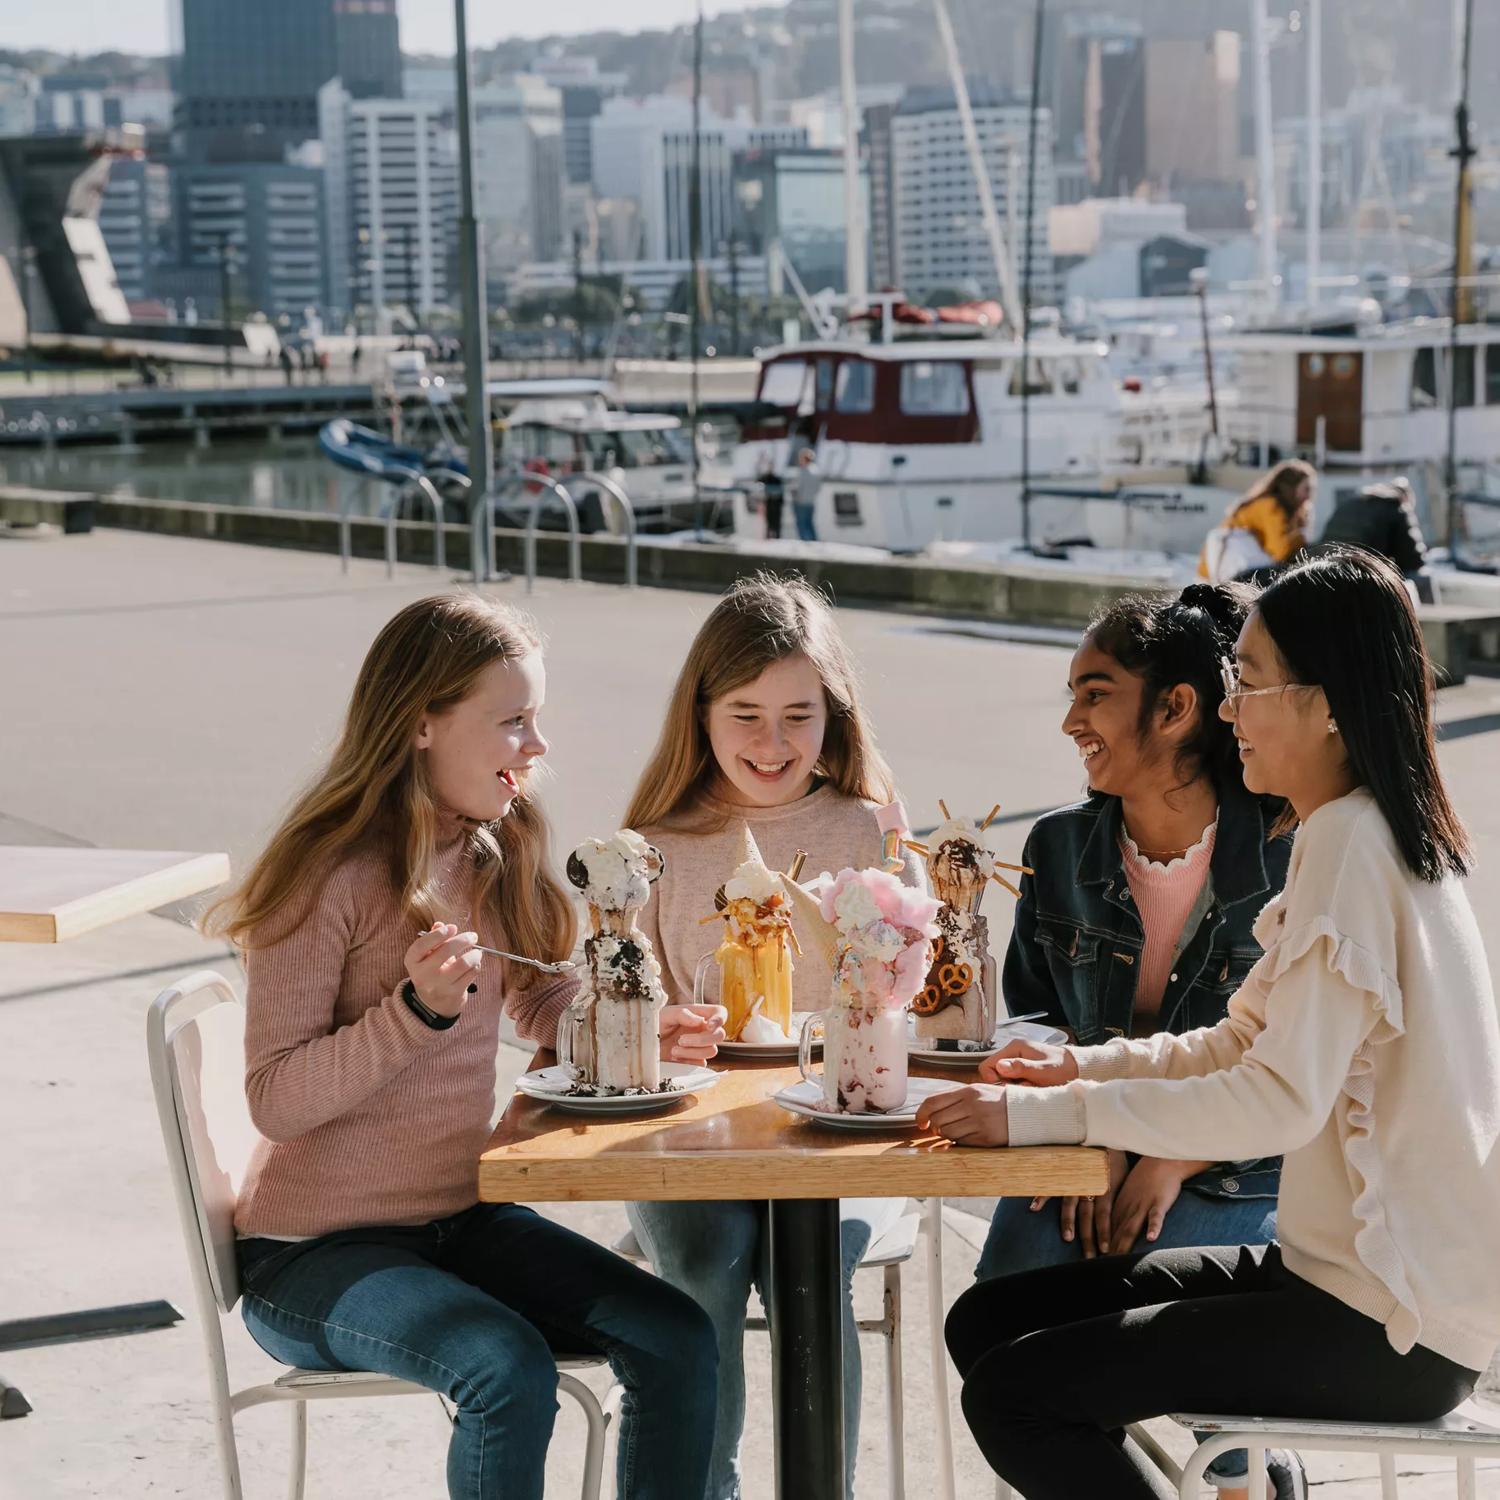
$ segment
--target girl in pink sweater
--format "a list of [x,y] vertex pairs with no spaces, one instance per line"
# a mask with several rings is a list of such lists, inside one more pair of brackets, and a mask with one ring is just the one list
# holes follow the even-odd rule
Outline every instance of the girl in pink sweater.
[[525,1036],[550,1043],[574,982],[482,960],[479,943],[549,960],[566,958],[574,943],[573,907],[548,864],[548,827],[528,784],[548,746],[539,726],[546,681],[538,636],[523,616],[476,598],[450,595],[411,604],[385,626],[364,661],[332,761],[297,802],[215,924],[243,947],[247,974],[246,1090],[261,1136],[236,1211],[245,1321],[256,1341],[278,1360],[308,1369],[370,1369],[430,1386],[457,1408],[446,1474],[452,1500],[542,1500],[545,1457],[556,1411],[556,1353],[602,1352],[625,1388],[617,1493],[632,1500],[702,1500],[715,1403],[716,1347],[709,1321],[688,1297],[526,1207],[476,1202],[476,1161],[491,1128],[500,1012],[507,1008]]
[[[738,581],[713,610],[692,644],[669,701],[663,733],[624,818],[663,851],[667,865],[641,921],[660,960],[669,999],[691,1001],[697,961],[715,949],[722,934],[699,920],[713,908],[713,894],[743,858],[743,830],[748,825],[768,866],[785,871],[798,848],[808,853],[808,873],[880,864],[883,841],[876,809],[893,798],[892,780],[861,706],[853,665],[826,600],[805,582],[764,573]],[[738,1451],[744,1415],[743,1335],[750,1289],[765,1282],[767,1212],[763,1202],[644,1202],[627,1205],[632,1225],[659,1275],[692,1295],[714,1320],[720,1351],[720,1394],[708,1500],[736,1500],[740,1493]],[[844,1345],[846,1444],[851,1488],[859,1415],[860,1355],[846,1288],[865,1250],[899,1215],[901,1200],[843,1200],[841,1244],[846,1291]],[[794,1006],[801,1011],[827,1005],[832,972],[809,951],[794,966]],[[921,880],[920,865],[909,861],[905,878]]]

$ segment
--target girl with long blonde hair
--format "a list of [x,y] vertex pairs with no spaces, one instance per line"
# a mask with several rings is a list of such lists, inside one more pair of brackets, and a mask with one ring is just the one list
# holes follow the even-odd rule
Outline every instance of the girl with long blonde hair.
[[538,633],[522,615],[471,596],[428,597],[402,610],[383,629],[364,660],[332,760],[297,801],[241,886],[210,915],[209,925],[242,947],[247,975],[246,1092],[260,1135],[236,1209],[245,1322],[258,1343],[282,1362],[311,1369],[370,1369],[427,1385],[456,1406],[446,1477],[453,1500],[540,1500],[556,1402],[555,1351],[604,1353],[626,1389],[618,1493],[634,1500],[700,1500],[707,1474],[717,1361],[712,1328],[687,1297],[524,1206],[478,1204],[474,1164],[490,1129],[502,1008],[528,1037],[549,1043],[576,983],[521,966],[483,964],[480,943],[550,961],[566,957],[574,945],[574,910],[548,863],[548,826],[529,786],[548,745],[538,726],[546,685]]
[[[698,961],[716,948],[721,934],[699,920],[713,908],[713,894],[742,860],[747,826],[768,866],[785,871],[796,850],[807,851],[809,872],[880,864],[883,841],[877,810],[894,799],[892,781],[861,703],[854,665],[827,601],[804,580],[761,573],[739,580],[718,603],[695,637],[670,696],[660,741],[640,778],[624,819],[665,853],[665,870],[641,919],[661,963],[669,999],[691,1002]],[[720,1402],[707,1500],[734,1500],[740,1493],[738,1450],[744,1414],[742,1347],[748,1297],[752,1284],[764,1285],[767,1212],[762,1202],[650,1202],[627,1205],[632,1225],[658,1274],[689,1293],[708,1311],[719,1333]],[[860,1361],[846,1288],[868,1244],[899,1214],[900,1200],[845,1200],[841,1209],[845,1315],[846,1449],[851,1490],[859,1411]],[[831,974],[809,951],[795,965],[794,1002],[799,1011],[826,1006]],[[923,879],[914,866],[905,878]]]

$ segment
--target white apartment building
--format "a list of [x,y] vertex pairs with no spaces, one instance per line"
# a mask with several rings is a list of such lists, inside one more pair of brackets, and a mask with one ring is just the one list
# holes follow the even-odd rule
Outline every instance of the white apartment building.
[[[663,95],[642,100],[609,98],[592,122],[594,186],[598,198],[633,203],[639,216],[640,240],[634,258],[649,261],[682,261],[690,257],[693,143],[691,102]],[[807,130],[796,126],[757,126],[743,119],[725,120],[706,107],[701,112],[699,149],[702,214],[702,246],[705,255],[715,255],[728,240],[734,228],[733,167],[734,153],[754,147],[806,146]]]
[[484,252],[490,275],[499,276],[527,261],[547,261],[564,254],[564,128],[562,91],[529,74],[517,74],[478,87],[472,96],[476,213],[484,227]]
[[[951,89],[922,87],[909,90],[890,121],[894,280],[909,296],[922,297],[944,288],[992,297],[1000,290],[990,242],[983,222],[978,191]],[[1023,278],[1030,106],[983,83],[970,83],[971,100],[979,142],[1018,286]],[[1054,201],[1051,112],[1039,109],[1031,243],[1033,301],[1050,300],[1056,293],[1049,243],[1049,217]]]
[[452,264],[457,252],[458,185],[453,135],[443,122],[443,105],[431,100],[353,99],[336,78],[323,86],[318,96],[327,188],[327,239],[333,307],[346,311],[362,305],[373,308],[378,323],[388,322],[388,308],[405,305],[414,316],[453,297]]

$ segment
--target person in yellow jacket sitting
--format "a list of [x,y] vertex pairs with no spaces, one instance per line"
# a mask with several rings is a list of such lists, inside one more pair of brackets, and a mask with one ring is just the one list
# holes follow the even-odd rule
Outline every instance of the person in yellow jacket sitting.
[[1291,561],[1306,545],[1306,532],[1311,522],[1317,473],[1307,462],[1291,459],[1277,464],[1240,500],[1231,507],[1221,525],[1207,535],[1199,562],[1198,576],[1218,583]]

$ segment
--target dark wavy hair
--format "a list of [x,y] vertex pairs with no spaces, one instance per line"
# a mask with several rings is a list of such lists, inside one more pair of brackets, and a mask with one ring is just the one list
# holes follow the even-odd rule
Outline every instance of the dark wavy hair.
[[1387,560],[1360,548],[1336,547],[1283,573],[1258,599],[1258,613],[1293,681],[1322,687],[1344,746],[1353,778],[1371,791],[1411,872],[1426,882],[1438,882],[1448,873],[1467,874],[1472,864],[1472,845],[1446,791],[1437,762],[1434,726],[1434,676],[1413,606],[1401,576]]
[[1191,686],[1197,695],[1200,721],[1192,734],[1178,749],[1174,765],[1184,787],[1205,771],[1218,789],[1243,782],[1232,729],[1217,712],[1223,699],[1221,660],[1233,654],[1236,638],[1257,598],[1255,587],[1243,583],[1191,584],[1178,597],[1130,595],[1104,607],[1092,619],[1086,635],[1098,649],[1144,679],[1137,738],[1144,742],[1160,700],[1180,683]]

